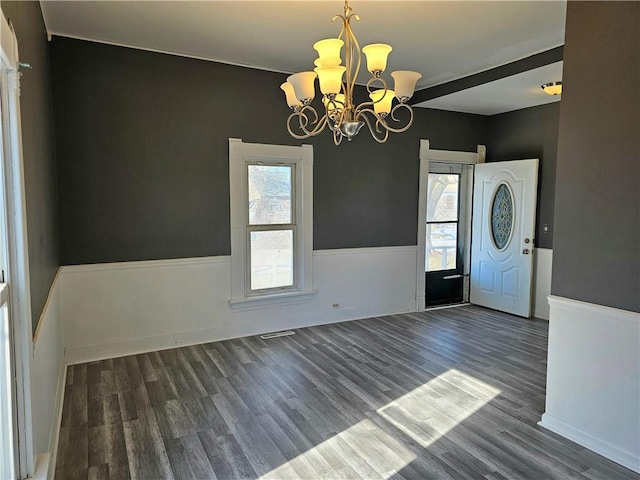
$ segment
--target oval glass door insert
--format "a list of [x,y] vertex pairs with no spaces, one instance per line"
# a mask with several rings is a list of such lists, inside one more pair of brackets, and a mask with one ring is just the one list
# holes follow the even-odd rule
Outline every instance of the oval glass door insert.
[[503,250],[507,245],[512,234],[513,228],[513,207],[514,203],[511,191],[506,183],[501,183],[496,190],[493,198],[491,210],[491,220],[490,224],[491,236],[494,244],[498,250]]

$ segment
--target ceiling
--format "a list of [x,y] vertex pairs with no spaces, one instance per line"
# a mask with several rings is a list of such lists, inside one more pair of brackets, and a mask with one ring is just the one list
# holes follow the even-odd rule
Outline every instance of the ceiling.
[[543,84],[562,79],[563,61],[555,63],[503,78],[498,80],[473,87],[417,104],[416,106],[476,114],[493,115],[534,106],[560,101],[561,95],[553,96],[545,93],[541,88]]
[[[40,0],[48,34],[91,40],[288,73],[312,69],[315,55],[312,45],[318,39],[338,36],[340,25],[330,23],[333,15],[342,13],[344,4],[341,0],[329,1],[80,1]],[[363,21],[352,26],[360,44],[383,42],[393,46],[387,71],[406,69],[420,71],[423,76],[417,88],[435,86],[518,60],[563,45],[566,5],[563,1],[352,1],[348,3]],[[561,80],[561,68],[548,66],[424,102],[418,106],[485,114],[491,114],[554,101],[559,98],[545,95],[538,87],[542,83]],[[508,88],[508,99],[503,96],[504,88]]]

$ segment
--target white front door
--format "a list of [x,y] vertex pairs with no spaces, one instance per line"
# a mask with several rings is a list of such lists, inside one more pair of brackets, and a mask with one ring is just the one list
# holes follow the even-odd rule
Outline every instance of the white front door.
[[538,169],[538,159],[485,163],[476,166],[474,183],[470,285],[470,301],[475,304],[525,317],[531,317],[531,295],[533,268],[533,251]]

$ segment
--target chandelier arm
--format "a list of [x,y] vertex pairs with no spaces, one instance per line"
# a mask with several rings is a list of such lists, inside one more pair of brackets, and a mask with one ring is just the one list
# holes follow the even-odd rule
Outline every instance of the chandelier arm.
[[[325,114],[318,122],[318,114],[314,108],[306,104],[300,111],[299,124],[300,129],[308,136],[306,137],[318,135],[323,130],[326,125],[327,115]],[[314,116],[314,120],[310,121],[305,112],[312,112]],[[308,130],[306,126],[310,124],[317,124],[312,130]]]
[[[397,104],[392,110],[390,114],[383,118],[376,114],[373,110],[366,108],[361,109],[358,113],[358,117],[367,118],[363,113],[371,113],[376,119],[376,130],[380,130],[377,128],[379,124],[386,130],[393,133],[403,133],[409,129],[413,122],[414,115],[411,106],[404,104]],[[400,121],[395,115],[396,110],[402,107],[406,108],[409,112],[409,117],[408,122],[405,126],[397,128],[391,126],[387,123],[387,119],[390,118],[396,122]]]
[[341,131],[337,128],[333,130],[333,137],[334,145],[339,146],[343,138]]
[[356,107],[354,111],[354,116],[357,117],[361,111],[363,111],[367,107],[372,106],[376,103],[381,102],[384,98],[388,89],[386,81],[381,77],[372,77],[367,83],[366,89],[370,93],[372,92],[371,85],[377,81],[381,82],[384,89],[384,94],[376,101],[363,102]]
[[[376,82],[380,82],[382,85],[384,89],[385,96],[388,89],[388,87],[387,83],[383,77],[379,77],[373,76],[368,81],[366,87],[369,94],[373,92],[371,85],[375,83]],[[381,98],[380,102],[383,99]]]
[[[309,105],[305,105],[299,110],[300,118],[300,125],[302,129],[304,123],[305,128],[308,123],[313,124],[317,123],[319,117],[317,112],[314,108]],[[309,112],[313,114],[314,119],[310,121],[307,112]],[[304,122],[302,120],[304,117]]]
[[344,108],[340,111],[339,116],[339,117],[335,124],[335,130],[340,130],[340,128],[345,120],[346,112],[346,108]]
[[353,119],[354,108],[353,101],[353,96],[356,79],[361,65],[361,56],[359,44],[351,28],[351,20],[354,19],[359,23],[360,19],[357,15],[353,14],[351,9],[345,1],[344,16],[340,16],[343,24],[341,35],[344,34],[345,60],[345,80],[343,84],[343,88],[346,99],[345,110],[351,114],[347,120]]
[[323,131],[327,124],[327,116],[323,115],[313,130],[308,130],[304,127],[300,126],[307,136],[306,138],[320,134]]
[[[313,111],[315,118],[314,120],[310,122],[309,117],[303,112],[307,107],[304,108],[296,112],[290,114],[287,120],[287,128],[290,135],[297,139],[305,139],[317,135],[323,131],[327,123],[327,117],[325,114],[318,122],[318,116],[314,109],[309,107],[309,110]],[[297,116],[297,126],[303,133],[301,134],[294,132],[291,126],[292,120]],[[317,124],[311,131],[306,126],[310,124]]]
[[374,114],[375,116],[375,112],[369,108],[367,107],[373,107],[373,106],[375,102],[371,101],[367,102],[364,102],[360,104],[355,108],[354,113],[355,118],[357,118],[362,112],[367,111]]
[[[310,137],[310,135],[306,134],[301,135],[294,132],[291,127],[291,122],[295,117],[299,117],[301,113],[297,112],[292,112],[289,116],[287,120],[287,129],[290,135],[295,138],[301,140],[301,139],[305,139]],[[298,120],[299,123],[303,120]]]
[[336,15],[331,19],[332,23],[334,23],[338,18],[342,19],[343,27],[342,25],[341,30],[338,36],[336,37],[341,40],[345,31],[345,30],[344,26],[346,22],[345,18],[341,15]]
[[387,118],[391,118],[393,121],[398,122],[400,121],[395,115],[396,110],[403,107],[409,111],[409,118],[408,123],[403,127],[397,128],[389,127],[385,120],[386,128],[393,133],[402,133],[408,130],[413,123],[414,115],[413,109],[410,105],[403,103],[398,103],[392,110]]
[[[345,112],[345,108],[335,109],[330,112],[327,106],[325,117],[326,117],[326,122],[328,127],[332,132],[339,131],[342,124],[344,120]],[[340,102],[337,102],[342,105],[344,105]]]
[[[351,34],[353,42],[353,48],[356,53],[357,63],[353,71],[354,71],[351,82],[350,89],[351,99],[353,99],[354,90],[357,79],[358,72],[360,71],[361,65],[361,52],[359,42],[351,30]],[[356,15],[354,15],[357,21],[360,21],[359,17]]]
[[327,101],[325,105],[325,110],[328,114],[329,111],[337,111],[341,112],[344,111],[345,103],[338,100],[334,98],[332,98]]
[[[386,127],[386,124],[381,124],[385,127],[384,132],[377,128],[380,123],[380,120],[373,110],[369,109],[362,109],[357,118],[363,120],[366,124],[370,132],[372,137],[379,143],[385,143],[387,140],[389,135],[389,131]],[[375,129],[371,122],[371,121],[367,115],[367,113],[371,113],[376,120],[376,124]],[[381,138],[377,135],[382,133],[385,133]]]

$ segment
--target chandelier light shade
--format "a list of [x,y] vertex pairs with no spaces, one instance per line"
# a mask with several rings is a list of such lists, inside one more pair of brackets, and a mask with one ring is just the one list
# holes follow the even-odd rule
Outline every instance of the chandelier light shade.
[[340,53],[341,49],[344,44],[344,41],[338,38],[332,38],[319,41],[314,44],[313,47],[318,53],[318,59],[322,65],[330,66],[339,65],[341,62],[341,57]]
[[330,95],[336,95],[341,92],[342,82],[342,77],[346,69],[344,66],[336,65],[338,66],[320,66],[315,68],[314,70],[317,74],[319,79],[320,89],[323,95],[327,96]]
[[310,71],[296,73],[288,77],[287,82],[292,85],[297,100],[304,105],[308,105],[315,97],[315,88],[314,84],[317,73]]
[[392,46],[385,44],[371,44],[362,48],[362,53],[365,54],[367,61],[367,68],[370,73],[376,77],[380,75],[386,68],[388,56],[392,50]]
[[412,71],[397,71],[390,73],[395,83],[394,85],[397,98],[406,101],[411,98],[415,90],[416,83],[422,75],[420,73]]
[[302,104],[296,97],[293,85],[289,82],[286,82],[281,85],[281,89],[285,92],[287,103],[290,108],[294,109],[302,107]]
[[379,117],[384,118],[391,112],[393,99],[394,99],[395,92],[392,90],[376,90],[370,93],[370,97],[373,102],[374,111]]
[[558,82],[554,82],[543,84],[541,87],[545,93],[546,93],[550,95],[558,95],[562,93],[562,82],[560,81],[556,81]]
[[[373,138],[380,143],[386,142],[390,132],[397,133],[406,132],[413,122],[413,110],[408,102],[413,95],[416,84],[422,75],[412,71],[396,71],[391,73],[395,89],[390,89],[382,75],[386,69],[388,57],[392,50],[390,45],[379,43],[367,45],[361,49],[351,27],[352,19],[360,23],[360,18],[354,13],[345,0],[344,14],[334,16],[332,21],[341,20],[342,28],[338,37],[318,41],[312,46],[318,54],[314,71],[302,72],[289,76],[281,88],[285,93],[287,104],[293,111],[288,117],[287,126],[289,132],[295,139],[305,139],[319,134],[327,128],[332,132],[334,143],[338,146],[345,137],[350,142],[366,123]],[[367,69],[372,75],[366,85],[370,100],[355,106],[353,97],[355,84],[362,62],[362,53],[366,58]],[[324,111],[319,113],[311,104],[315,96],[315,81],[317,77]],[[395,115],[400,109],[407,110],[401,118]]]

